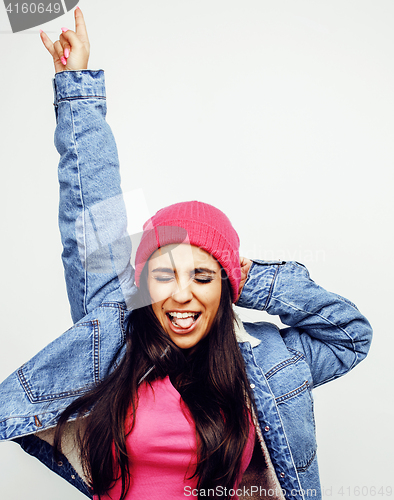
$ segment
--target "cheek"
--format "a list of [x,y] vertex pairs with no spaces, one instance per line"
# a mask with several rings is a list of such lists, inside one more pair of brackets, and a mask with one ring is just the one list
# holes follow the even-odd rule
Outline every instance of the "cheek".
[[162,308],[162,302],[158,303],[157,301],[156,303],[152,303],[152,309],[157,319],[161,325],[165,330],[166,327],[166,316],[163,311]]
[[218,283],[210,292],[209,296],[206,297],[206,300],[210,305],[211,312],[212,316],[215,316],[218,310],[220,304],[221,296],[221,283]]
[[148,289],[150,296],[152,305],[159,302],[163,302],[165,300],[171,295],[171,291],[169,290],[167,286],[162,283],[156,283],[158,282],[152,280],[148,280]]
[[157,303],[152,303],[152,309],[156,317],[160,320],[160,315],[162,311],[161,306],[161,304]]

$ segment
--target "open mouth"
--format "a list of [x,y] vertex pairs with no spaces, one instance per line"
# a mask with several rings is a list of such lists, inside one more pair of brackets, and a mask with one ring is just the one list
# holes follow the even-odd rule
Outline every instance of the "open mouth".
[[192,328],[201,314],[200,312],[167,312],[167,316],[169,319],[171,325],[177,329],[188,330]]

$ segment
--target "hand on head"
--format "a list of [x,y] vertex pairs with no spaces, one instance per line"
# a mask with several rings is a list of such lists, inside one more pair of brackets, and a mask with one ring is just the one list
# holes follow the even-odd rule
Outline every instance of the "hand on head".
[[87,68],[90,51],[90,46],[83,15],[80,9],[76,8],[74,13],[75,19],[75,32],[66,28],[62,28],[62,33],[54,44],[42,30],[41,34],[41,38],[44,45],[53,58],[56,73],[68,70],[83,70]]
[[237,300],[237,302],[242,292],[243,287],[247,279],[248,275],[248,273],[252,264],[251,260],[244,257],[240,257],[241,278]]

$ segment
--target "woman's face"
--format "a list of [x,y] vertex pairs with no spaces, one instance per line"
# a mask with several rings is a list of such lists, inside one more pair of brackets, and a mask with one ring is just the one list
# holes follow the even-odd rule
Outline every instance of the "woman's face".
[[219,263],[207,252],[195,246],[186,244],[168,245],[157,250],[151,257],[148,263],[148,288],[152,303],[153,310],[165,331],[176,345],[183,349],[188,349],[193,347],[208,334],[219,307],[221,295],[221,269]]

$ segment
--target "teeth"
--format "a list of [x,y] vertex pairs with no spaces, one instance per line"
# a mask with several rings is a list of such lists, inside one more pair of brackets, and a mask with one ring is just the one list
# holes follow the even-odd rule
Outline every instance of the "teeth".
[[168,314],[173,317],[178,318],[184,318],[191,317],[195,317],[197,313],[187,312],[183,313],[175,312],[169,312]]

